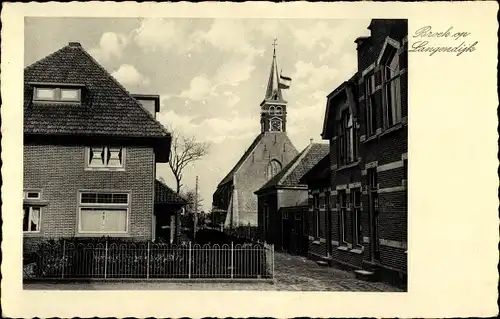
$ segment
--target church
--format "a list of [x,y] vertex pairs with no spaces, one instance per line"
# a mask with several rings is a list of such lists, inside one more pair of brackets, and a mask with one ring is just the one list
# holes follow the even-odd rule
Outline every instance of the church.
[[287,102],[284,98],[282,90],[289,88],[291,79],[278,74],[278,68],[276,56],[276,43],[274,43],[273,54],[269,78],[264,98],[260,105],[260,124],[261,130],[236,164],[218,185],[213,197],[213,213],[222,217],[225,221],[224,228],[234,228],[240,226],[258,227],[258,212],[257,197],[254,193],[295,158],[298,152],[287,135],[286,128]]

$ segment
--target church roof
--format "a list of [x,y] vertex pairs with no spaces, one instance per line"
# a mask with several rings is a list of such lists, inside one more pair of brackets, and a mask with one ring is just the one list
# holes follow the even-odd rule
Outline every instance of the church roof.
[[[166,138],[165,145],[169,146],[170,133],[115,79],[78,43],[72,42],[66,46],[38,61],[24,69],[24,134],[60,135],[107,136],[120,137]],[[77,86],[83,89],[82,101],[79,105],[48,103],[39,104],[33,102],[33,91],[35,85],[66,86]]]
[[300,186],[300,179],[313,167],[329,153],[329,144],[319,143],[313,143],[309,145],[287,165],[282,170],[259,189],[256,193],[259,193],[267,189],[275,187],[295,187]]
[[252,152],[265,135],[261,133],[254,140],[250,146],[244,153],[237,163],[233,168],[222,180],[218,185],[218,187],[228,183],[228,182],[232,182],[234,175],[242,165],[246,158],[248,158]]

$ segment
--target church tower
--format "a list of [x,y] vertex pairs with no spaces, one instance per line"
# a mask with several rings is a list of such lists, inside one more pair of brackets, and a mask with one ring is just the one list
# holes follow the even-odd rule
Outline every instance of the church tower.
[[282,89],[288,89],[289,87],[290,78],[278,74],[278,67],[276,59],[276,40],[275,38],[271,68],[264,99],[260,104],[261,110],[261,133],[270,132],[286,132],[286,117],[287,111],[286,112],[287,101],[283,99]]
[[258,199],[254,192],[260,188],[294,159],[298,152],[287,135],[286,128],[287,101],[284,100],[282,90],[289,88],[291,79],[278,73],[278,68],[276,56],[276,40],[275,38],[271,67],[264,98],[260,105],[260,114],[261,128],[253,141],[236,164],[222,180],[213,195],[213,204],[212,213],[221,214],[225,219],[225,227],[234,228],[241,226],[257,227],[259,219]]

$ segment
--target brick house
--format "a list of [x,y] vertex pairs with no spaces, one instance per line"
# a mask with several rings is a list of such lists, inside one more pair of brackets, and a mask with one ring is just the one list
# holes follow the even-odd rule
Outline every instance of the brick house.
[[[312,197],[311,210],[319,212],[319,227],[329,235],[322,238],[321,231],[311,238],[311,257],[356,269],[357,275],[377,277],[405,284],[407,276],[407,146],[408,142],[407,67],[407,20],[395,20],[373,19],[368,28],[371,32],[370,36],[356,39],[358,60],[358,72],[328,95],[322,137],[330,142],[330,188],[315,187],[314,179],[308,178]],[[327,209],[322,209],[326,200]]]
[[[142,240],[155,240],[157,225],[157,214],[176,215],[179,203],[162,203],[160,210],[155,210],[155,190],[165,189],[166,185],[160,186],[155,182],[156,164],[169,162],[171,135],[154,117],[159,110],[159,97],[139,95],[133,96],[85,51],[80,44],[73,42],[24,69],[24,214],[23,225],[25,249],[32,249],[37,242],[50,238],[111,236]],[[171,220],[166,216],[162,216],[161,220]]]
[[258,190],[254,193],[258,196],[258,222],[259,232],[262,240],[279,247],[283,247],[283,219],[289,219],[287,207],[294,207],[303,205],[307,205],[308,197],[308,190],[307,185],[298,183],[302,176],[307,172],[329,153],[329,144],[311,143],[277,174],[267,182]]

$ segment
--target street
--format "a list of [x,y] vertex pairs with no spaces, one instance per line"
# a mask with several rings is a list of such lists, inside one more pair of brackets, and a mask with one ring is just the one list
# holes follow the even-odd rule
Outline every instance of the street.
[[69,282],[51,283],[34,283],[24,284],[24,289],[49,290],[53,289],[64,290],[247,290],[270,291],[368,291],[377,292],[386,291],[398,292],[402,290],[384,283],[366,282],[355,278],[353,273],[329,267],[319,266],[315,262],[303,257],[275,252],[275,282],[230,282],[212,281],[186,282],[154,281],[129,281],[125,282],[117,281],[88,281],[80,283]]

